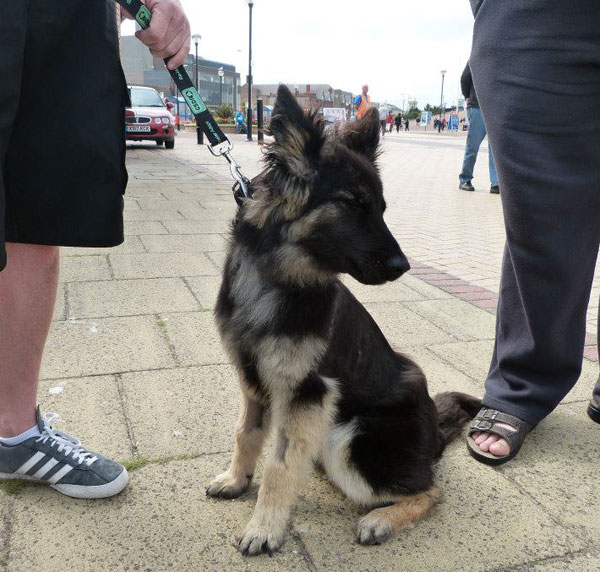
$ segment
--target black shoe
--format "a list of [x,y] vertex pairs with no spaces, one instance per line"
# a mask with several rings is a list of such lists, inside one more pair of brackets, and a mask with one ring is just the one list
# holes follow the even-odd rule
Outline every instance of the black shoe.
[[490,193],[493,194],[499,194],[500,192],[499,185],[492,185],[490,189]]
[[587,413],[590,418],[595,422],[600,424],[600,406],[593,398],[589,404],[587,409]]
[[470,191],[475,191],[475,188],[472,186],[471,182],[461,182],[459,186],[459,190]]

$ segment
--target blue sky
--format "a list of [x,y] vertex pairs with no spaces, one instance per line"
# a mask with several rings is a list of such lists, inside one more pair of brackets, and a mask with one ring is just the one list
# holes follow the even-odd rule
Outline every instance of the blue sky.
[[[369,83],[372,99],[401,105],[408,96],[416,98],[422,108],[426,103],[438,104],[440,100],[441,69],[447,70],[444,99],[448,105],[456,102],[459,92],[459,79],[469,54],[473,21],[468,0],[424,0],[411,2],[404,0],[347,0],[340,2],[321,0],[255,0],[254,9],[253,74],[255,83],[328,83],[338,88],[357,93],[364,82]],[[248,6],[246,0],[181,0],[192,25],[192,32],[202,34],[199,52],[203,57],[235,64],[243,79],[247,73],[248,46]],[[123,33],[133,33],[133,25],[124,24]]]

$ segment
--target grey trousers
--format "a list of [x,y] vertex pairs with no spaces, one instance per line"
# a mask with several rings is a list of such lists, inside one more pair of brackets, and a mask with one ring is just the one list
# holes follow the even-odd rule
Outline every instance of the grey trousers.
[[[576,382],[581,372],[585,337],[587,309],[600,240],[600,25],[600,0],[565,2],[561,0],[483,0],[475,21],[473,46],[470,61],[477,94],[486,122],[500,181],[507,239],[504,256],[498,308],[495,346],[483,403],[534,424],[551,412]],[[593,392],[600,399],[600,382]]]

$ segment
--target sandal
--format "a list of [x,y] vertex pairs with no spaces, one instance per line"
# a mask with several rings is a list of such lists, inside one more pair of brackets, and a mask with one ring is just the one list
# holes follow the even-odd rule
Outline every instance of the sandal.
[[595,399],[592,399],[589,404],[587,409],[587,413],[590,418],[595,422],[600,424],[600,404],[597,403]]
[[[467,446],[472,457],[483,463],[491,465],[499,465],[505,463],[515,457],[519,450],[526,436],[533,427],[525,421],[511,415],[492,409],[483,407],[471,423],[467,437]],[[508,442],[510,449],[510,454],[503,456],[496,456],[491,453],[482,451],[471,436],[476,432],[486,432],[500,436]],[[498,425],[498,423],[504,423],[514,428],[514,431]],[[600,409],[598,412],[600,417]]]

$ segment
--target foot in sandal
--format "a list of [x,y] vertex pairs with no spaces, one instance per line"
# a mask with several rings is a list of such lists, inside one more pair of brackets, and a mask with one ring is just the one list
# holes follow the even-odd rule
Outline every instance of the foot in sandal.
[[494,465],[502,464],[513,458],[518,452],[525,437],[532,429],[531,425],[516,417],[490,408],[482,408],[471,424],[467,438],[467,444],[470,454],[479,461],[487,464]]

